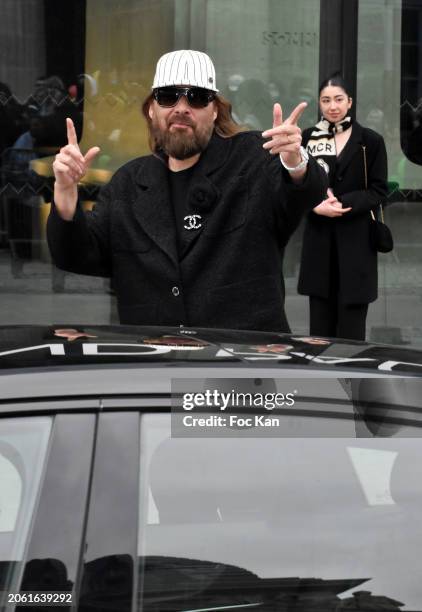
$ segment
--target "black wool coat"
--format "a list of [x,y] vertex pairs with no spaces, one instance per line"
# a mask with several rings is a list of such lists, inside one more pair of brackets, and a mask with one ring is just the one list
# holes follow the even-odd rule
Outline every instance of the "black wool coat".
[[117,299],[121,324],[181,325],[289,331],[284,309],[284,287],[282,273],[283,249],[303,214],[313,202],[321,200],[327,188],[326,174],[313,159],[309,164],[306,176],[300,185],[294,184],[277,157],[270,156],[264,148],[261,133],[245,132],[230,138],[213,137],[195,167],[187,196],[189,212],[199,215],[201,227],[188,232],[188,243],[182,253],[178,253],[173,209],[169,192],[167,166],[161,158],[152,155],[136,159],[121,167],[103,190],[92,212],[84,214],[79,207],[72,222],[61,220],[53,204],[47,227],[49,245],[54,262],[62,269],[84,274],[111,276]]
[[[378,296],[377,253],[370,247],[369,232],[371,220],[370,210],[376,211],[379,204],[385,202],[388,190],[387,183],[387,156],[384,141],[381,135],[354,122],[351,135],[337,164],[335,174],[330,181],[333,192],[343,206],[353,208],[340,218],[331,218],[316,214],[312,211],[307,215],[304,232],[298,291],[302,294],[327,298],[330,291],[330,271],[333,267],[332,256],[336,253],[338,268],[338,292],[341,303],[348,304],[365,304],[374,301]],[[365,189],[363,146],[366,148],[368,190]],[[306,146],[313,128],[303,131],[303,140]],[[321,201],[315,200],[312,207],[317,206]]]

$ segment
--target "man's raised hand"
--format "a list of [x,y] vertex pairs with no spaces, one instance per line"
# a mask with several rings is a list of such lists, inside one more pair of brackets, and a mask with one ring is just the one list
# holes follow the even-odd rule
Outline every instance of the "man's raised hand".
[[81,152],[77,140],[76,132],[72,119],[66,118],[67,132],[67,137],[68,143],[60,151],[56,156],[53,165],[53,169],[55,177],[54,196],[54,200],[59,213],[62,218],[68,220],[72,219],[75,212],[77,201],[77,184],[85,175],[87,170],[95,157],[100,151],[99,147],[94,147],[90,148],[84,157]]
[[301,161],[300,149],[302,141],[301,129],[298,127],[297,122],[307,106],[307,102],[300,102],[285,121],[283,121],[282,107],[278,103],[274,104],[273,113],[273,125],[272,129],[267,130],[262,133],[263,138],[269,138],[271,139],[263,144],[263,148],[269,150],[271,155],[279,154],[287,167],[296,167]]
[[53,167],[56,183],[61,187],[65,189],[77,184],[83,177],[92,161],[99,152],[99,147],[93,147],[83,156],[79,148],[75,129],[72,119],[66,118],[67,132],[67,136],[68,144],[59,150],[61,151],[56,155]]

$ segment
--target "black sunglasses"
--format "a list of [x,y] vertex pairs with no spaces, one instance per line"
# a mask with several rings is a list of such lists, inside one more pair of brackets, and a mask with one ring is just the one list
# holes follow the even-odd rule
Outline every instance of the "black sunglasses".
[[153,97],[161,107],[171,108],[175,106],[183,95],[186,96],[187,101],[190,106],[195,109],[204,108],[212,101],[215,99],[215,93],[204,88],[192,87],[165,87],[161,88],[158,88],[153,91]]

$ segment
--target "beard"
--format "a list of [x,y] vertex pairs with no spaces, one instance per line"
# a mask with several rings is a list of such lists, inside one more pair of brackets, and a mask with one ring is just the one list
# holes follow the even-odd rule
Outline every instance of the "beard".
[[[184,160],[201,153],[206,149],[210,140],[214,127],[213,123],[199,125],[194,123],[188,118],[177,118],[170,120],[167,126],[163,129],[159,124],[157,118],[153,118],[151,121],[152,134],[159,149],[163,150],[167,156],[180,160]],[[170,130],[172,123],[182,123],[191,127],[191,129],[177,129]]]

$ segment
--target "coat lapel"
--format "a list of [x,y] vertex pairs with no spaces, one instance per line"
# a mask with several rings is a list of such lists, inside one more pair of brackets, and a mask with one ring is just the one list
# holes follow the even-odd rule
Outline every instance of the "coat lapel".
[[346,167],[348,166],[355,155],[358,154],[362,156],[362,146],[363,142],[362,129],[360,125],[356,122],[353,123],[352,132],[349,141],[347,142],[341,155],[338,161],[338,165],[336,174],[341,175]]
[[165,161],[155,156],[149,156],[139,171],[136,177],[138,188],[137,197],[133,203],[134,213],[142,228],[149,236],[170,258],[174,263],[178,264],[178,259],[175,222],[169,193],[168,178],[167,174],[168,170]]

